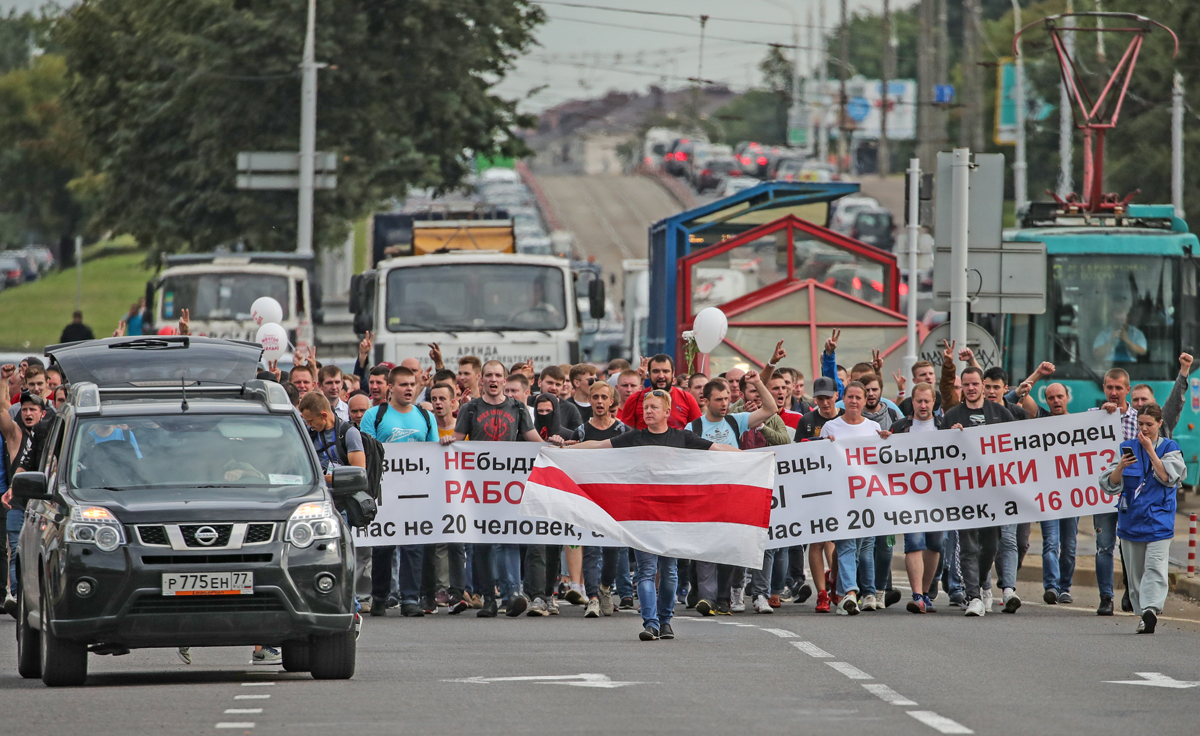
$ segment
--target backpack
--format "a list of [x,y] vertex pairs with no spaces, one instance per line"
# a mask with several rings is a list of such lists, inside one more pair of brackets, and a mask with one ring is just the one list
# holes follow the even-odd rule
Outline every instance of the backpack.
[[[737,422],[733,417],[727,415],[723,418],[730,427],[737,442],[738,449],[742,449],[742,439],[739,426]],[[703,426],[703,418],[692,421],[690,427],[691,431],[698,436],[702,436]],[[754,445],[757,446],[765,446],[765,437],[762,445]],[[747,435],[751,434],[755,430],[750,430]]]

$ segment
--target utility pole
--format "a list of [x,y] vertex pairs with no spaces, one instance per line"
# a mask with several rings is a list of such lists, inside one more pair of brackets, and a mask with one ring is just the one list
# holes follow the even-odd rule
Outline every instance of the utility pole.
[[982,84],[980,63],[980,49],[981,41],[979,32],[981,13],[979,0],[963,0],[963,43],[964,55],[962,75],[963,79],[963,112],[960,129],[960,144],[977,151],[984,150],[984,133],[982,103]]
[[819,107],[817,139],[819,160],[823,163],[828,163],[829,154],[828,145],[827,110],[824,103],[827,96],[827,66],[828,40],[825,35],[826,25],[825,0],[818,0],[818,22],[819,26],[818,35],[821,40],[818,52],[818,65],[817,63]]
[[849,167],[849,120],[847,114],[847,79],[849,47],[847,0],[840,0],[839,54],[840,58],[839,69],[839,106],[838,171],[845,174]]
[[[1013,166],[1015,207],[1018,213],[1028,205],[1025,120],[1026,110],[1026,101],[1024,85],[1024,63],[1021,41],[1018,36],[1016,44],[1014,66],[1015,73],[1014,98],[1017,131],[1016,129],[1015,153]],[[1021,16],[1021,8],[1019,0],[1012,0],[1014,23],[1014,34],[1018,33],[1022,27]]]
[[[931,144],[933,136],[934,89],[935,83],[932,53],[919,53],[917,60],[918,90],[916,151],[921,167],[927,170],[936,170],[935,151]],[[924,50],[933,49],[934,5],[934,0],[920,0],[918,11],[918,48]]]
[[303,255],[313,255],[313,200],[315,169],[317,78],[318,66],[315,59],[315,32],[316,0],[308,0],[307,25],[302,66],[302,87],[299,160],[298,236],[296,253]]
[[[970,149],[957,147],[953,152],[952,173],[952,210],[950,239],[951,249],[951,291],[950,306],[951,336],[954,344],[961,347],[967,345],[968,301],[968,288],[967,269],[968,265],[969,201]],[[956,357],[956,371],[966,367]]]
[[908,206],[908,290],[907,313],[907,336],[906,353],[903,363],[903,372],[905,376],[911,376],[912,367],[918,360],[917,328],[918,296],[918,240],[920,233],[919,219],[921,170],[919,158],[912,158],[909,163],[908,174],[909,197]]
[[76,301],[76,311],[82,311],[82,236],[76,236],[74,246],[74,254],[77,280]]
[[804,87],[804,109],[806,118],[803,122],[806,129],[806,143],[805,152],[807,156],[812,156],[816,149],[817,132],[813,123],[818,107],[814,90],[816,88],[814,63],[816,39],[811,5],[807,14],[808,36],[808,47],[806,53],[808,72]]
[[[1060,138],[1059,145],[1060,167],[1057,190],[1058,197],[1065,199],[1073,190],[1072,167],[1072,135],[1073,131],[1072,100],[1065,81],[1060,81]],[[1069,57],[1073,59],[1075,51],[1075,35],[1072,31],[1063,34],[1064,46]],[[1069,28],[1075,26],[1075,17],[1063,18],[1063,26]],[[1067,0],[1067,14],[1074,12],[1072,0]]]
[[878,173],[879,177],[886,177],[890,175],[890,152],[888,142],[887,128],[889,109],[888,87],[891,74],[890,62],[892,58],[890,7],[890,0],[883,0],[882,16],[883,54],[882,58],[880,124],[880,134],[877,151]]
[[1175,72],[1173,81],[1172,104],[1172,201],[1176,217],[1184,218],[1184,161],[1183,157],[1184,149],[1184,97],[1183,78],[1180,72]]

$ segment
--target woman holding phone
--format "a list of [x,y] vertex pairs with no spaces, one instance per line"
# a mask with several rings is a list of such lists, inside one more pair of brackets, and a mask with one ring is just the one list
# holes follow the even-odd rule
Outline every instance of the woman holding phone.
[[1115,467],[1100,474],[1099,483],[1101,491],[1119,496],[1117,534],[1120,539],[1129,581],[1129,592],[1135,614],[1141,617],[1136,633],[1154,634],[1158,616],[1162,612],[1168,590],[1168,560],[1169,546],[1174,534],[1177,489],[1186,476],[1186,466],[1179,447],[1173,440],[1160,436],[1163,415],[1160,406],[1150,403],[1138,410],[1138,436],[1121,444],[1121,457]]

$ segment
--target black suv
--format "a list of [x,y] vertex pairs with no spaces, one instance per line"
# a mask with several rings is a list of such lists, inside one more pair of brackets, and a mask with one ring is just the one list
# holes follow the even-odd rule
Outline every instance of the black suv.
[[256,344],[196,337],[109,338],[48,347],[45,353],[73,386],[48,433],[40,471],[15,474],[12,485],[15,502],[27,504],[19,543],[18,668],[21,675],[54,686],[83,684],[87,676],[88,653],[121,655],[133,648],[281,645],[285,670],[310,671],[316,679],[352,678],[356,654],[353,544],[350,530],[335,507],[335,498],[367,489],[362,468],[336,468],[328,491],[306,429],[280,384],[255,379],[262,348]]

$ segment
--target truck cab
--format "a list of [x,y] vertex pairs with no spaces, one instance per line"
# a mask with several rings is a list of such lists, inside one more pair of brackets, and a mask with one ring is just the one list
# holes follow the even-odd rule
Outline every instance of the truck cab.
[[277,300],[283,309],[282,324],[294,345],[311,345],[313,341],[313,325],[322,321],[320,283],[314,276],[314,258],[288,253],[253,253],[231,254],[210,253],[165,256],[165,269],[147,285],[147,302],[153,304],[155,324],[168,325],[180,318],[183,309],[189,309],[192,334],[217,338],[253,341],[260,326],[250,318],[251,306],[256,299],[267,295]]

